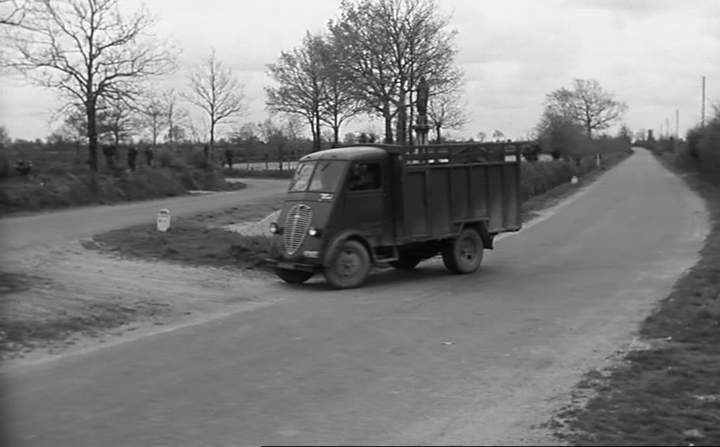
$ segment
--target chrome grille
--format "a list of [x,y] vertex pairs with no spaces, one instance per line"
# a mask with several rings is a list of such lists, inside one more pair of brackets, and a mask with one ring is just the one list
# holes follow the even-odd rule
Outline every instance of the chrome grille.
[[306,235],[312,219],[312,210],[308,205],[302,204],[296,204],[291,207],[286,216],[285,227],[283,231],[283,241],[285,250],[289,255],[293,255],[302,244]]

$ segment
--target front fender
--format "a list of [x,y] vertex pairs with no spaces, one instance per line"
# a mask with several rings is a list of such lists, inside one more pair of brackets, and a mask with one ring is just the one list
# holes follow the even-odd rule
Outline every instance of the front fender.
[[366,238],[355,230],[346,230],[337,234],[329,244],[328,244],[324,254],[322,264],[324,268],[328,267],[334,254],[342,243],[347,240],[356,240],[363,244],[368,252],[371,262],[374,262],[374,254]]

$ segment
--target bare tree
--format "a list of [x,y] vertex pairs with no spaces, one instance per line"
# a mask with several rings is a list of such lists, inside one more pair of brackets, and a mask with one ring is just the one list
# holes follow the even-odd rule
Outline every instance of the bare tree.
[[8,37],[14,51],[10,65],[26,74],[34,83],[59,90],[72,102],[82,104],[87,120],[87,133],[90,165],[93,171],[97,171],[97,115],[98,105],[103,99],[114,100],[133,97],[138,92],[138,81],[149,77],[167,73],[174,68],[174,52],[166,43],[155,38],[145,39],[155,21],[144,8],[126,17],[120,12],[117,0],[37,0],[27,12],[19,31],[15,30]]
[[24,18],[30,6],[27,0],[0,0],[0,25],[15,26],[21,26]]
[[321,104],[326,101],[326,72],[323,53],[325,45],[321,36],[317,35],[311,35],[308,31],[303,40],[302,45],[288,52],[282,52],[280,58],[276,63],[267,65],[268,74],[278,83],[278,87],[266,87],[266,104],[269,110],[275,113],[279,112],[301,116],[309,123],[311,131],[314,151],[320,149]]
[[163,92],[161,96],[161,106],[165,113],[164,121],[168,130],[166,136],[166,140],[172,144],[184,138],[185,132],[185,128],[188,127],[188,121],[189,117],[187,111],[179,107],[179,96],[176,90],[171,88]]
[[480,142],[484,142],[487,136],[485,132],[480,131],[480,132],[477,133],[477,137]]
[[233,75],[232,71],[229,67],[225,67],[217,57],[214,48],[207,59],[200,65],[195,68],[190,77],[190,91],[183,95],[187,100],[198,107],[207,114],[209,127],[209,137],[210,151],[214,146],[216,129],[219,123],[243,112],[244,108],[243,103],[244,99],[243,86]]
[[392,127],[394,112],[392,105],[397,93],[397,79],[391,59],[386,56],[392,52],[391,43],[385,36],[386,30],[377,17],[372,2],[368,0],[355,5],[348,1],[343,1],[341,15],[337,21],[329,24],[332,41],[342,74],[353,87],[351,92],[363,106],[366,112],[376,114],[382,117],[385,123],[385,142],[390,144],[394,141]]
[[117,146],[122,142],[131,138],[133,133],[133,130],[137,128],[138,122],[138,118],[136,112],[136,108],[122,98],[110,101],[109,100],[107,105],[103,110],[103,125],[100,127],[105,129],[111,135],[113,143]]
[[458,94],[454,93],[448,93],[444,94],[436,95],[429,100],[428,109],[428,116],[436,132],[436,142],[441,143],[441,129],[456,129],[462,127],[468,120],[464,109],[461,104],[461,100]]
[[259,124],[259,127],[264,140],[269,147],[275,147],[277,153],[277,157],[279,165],[279,170],[283,171],[283,163],[286,151],[287,141],[288,140],[283,128],[274,123],[270,117],[263,122]]
[[494,129],[492,136],[495,140],[497,142],[501,141],[505,137],[503,132],[497,129],[495,131]]
[[350,120],[362,111],[362,105],[352,93],[352,85],[350,85],[347,78],[343,77],[336,56],[336,52],[330,45],[325,44],[322,51],[323,61],[323,75],[326,80],[325,89],[325,93],[320,104],[320,119],[332,129],[332,147],[336,147],[340,145],[339,137],[342,124]]
[[624,103],[616,100],[612,94],[604,90],[598,81],[593,79],[588,80],[574,79],[572,89],[561,88],[547,95],[545,106],[547,111],[564,119],[568,119],[583,127],[588,137],[592,138],[593,131],[604,130],[622,118],[628,106]]
[[162,128],[166,125],[167,112],[162,98],[152,92],[148,92],[138,105],[137,110],[142,118],[141,122],[150,133],[152,141],[152,146],[155,147]]
[[[408,121],[412,119],[413,94],[420,79],[425,76],[431,87],[431,94],[449,92],[459,85],[459,70],[452,64],[456,51],[453,43],[456,32],[447,30],[449,19],[439,14],[439,9],[434,0],[360,0],[355,3],[346,0],[342,3],[340,19],[329,24],[333,45],[342,75],[349,80],[351,91],[367,112],[379,114],[385,120],[385,141],[391,144],[396,138],[399,143],[404,143],[409,135]],[[394,118],[396,124],[394,139],[392,125]]]

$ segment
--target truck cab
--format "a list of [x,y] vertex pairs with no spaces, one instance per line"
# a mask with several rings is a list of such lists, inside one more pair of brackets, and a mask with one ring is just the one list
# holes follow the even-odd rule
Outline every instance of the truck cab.
[[[337,288],[357,287],[364,282],[372,265],[389,265],[399,268],[413,268],[422,260],[442,253],[447,267],[457,273],[468,273],[478,268],[483,248],[492,248],[492,235],[489,230],[490,203],[484,199],[474,199],[468,188],[488,189],[470,181],[473,167],[477,170],[486,165],[487,160],[468,163],[440,153],[429,158],[422,148],[411,148],[378,145],[344,147],[315,152],[300,159],[277,221],[272,223],[270,229],[273,234],[270,259],[279,277],[288,283],[302,283],[318,272],[322,272],[330,284]],[[466,184],[454,184],[453,175],[466,179]],[[474,194],[498,194],[496,190]],[[511,183],[515,184],[518,179],[516,174]],[[476,204],[486,204],[479,210]]]

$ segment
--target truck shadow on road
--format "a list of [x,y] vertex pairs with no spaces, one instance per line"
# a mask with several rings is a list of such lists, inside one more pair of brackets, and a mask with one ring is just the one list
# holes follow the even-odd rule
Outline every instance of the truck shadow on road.
[[[412,270],[398,270],[390,268],[381,269],[371,272],[363,286],[358,289],[349,289],[354,290],[373,291],[380,289],[386,290],[390,289],[415,287],[419,284],[426,284],[431,287],[435,284],[455,285],[463,287],[471,286],[475,287],[495,279],[500,275],[505,278],[502,268],[491,266],[483,266],[475,273],[463,275],[451,274],[440,264],[429,263]],[[316,274],[310,281],[301,285],[295,285],[279,282],[280,285],[288,290],[298,290],[341,293],[346,292],[334,288],[327,282],[322,274]]]

